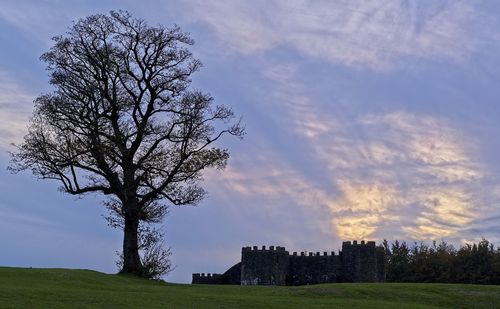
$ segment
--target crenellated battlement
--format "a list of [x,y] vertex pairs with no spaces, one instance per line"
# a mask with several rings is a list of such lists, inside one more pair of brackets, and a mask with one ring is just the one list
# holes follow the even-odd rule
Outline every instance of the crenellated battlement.
[[302,252],[293,252],[291,255],[291,257],[332,257],[337,256],[334,251],[329,252],[323,251],[325,252],[316,252],[304,251]]
[[285,247],[277,246],[248,246],[242,247],[242,252],[241,262],[234,266],[224,274],[193,274],[193,283],[212,284],[268,285],[299,285],[338,282],[376,282],[385,281],[384,258],[384,250],[377,246],[374,241],[343,241],[341,250],[337,255],[334,251],[312,252],[314,251],[288,252]]
[[260,248],[257,246],[252,246],[254,247],[247,246],[242,248],[242,252],[273,252],[277,251],[282,252],[286,252],[285,247],[276,246],[269,246],[267,249],[265,245],[264,245]]
[[359,244],[355,239],[351,244],[351,241],[345,241],[342,243],[342,247],[360,246],[375,247],[375,242],[373,241],[369,241],[365,242],[363,239]]
[[193,275],[194,277],[205,278],[215,278],[221,276],[222,276],[222,274],[212,273],[206,273],[208,274],[203,273],[199,274],[201,273],[194,273]]
[[192,283],[195,284],[222,284],[223,282],[223,274],[211,273],[206,273],[208,274],[202,273],[194,273],[192,276]]

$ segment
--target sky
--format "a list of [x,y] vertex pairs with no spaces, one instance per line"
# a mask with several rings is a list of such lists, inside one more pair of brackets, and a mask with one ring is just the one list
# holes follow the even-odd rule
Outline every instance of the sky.
[[52,46],[51,37],[65,33],[72,22],[89,15],[122,9],[147,20],[150,25],[179,26],[196,41],[191,50],[205,65],[193,78],[193,87],[210,93],[217,103],[228,104],[243,119],[247,133],[244,139],[226,138],[220,145],[230,149],[231,157],[225,171],[206,171],[204,185],[210,195],[196,207],[173,207],[161,226],[173,254],[174,269],[165,280],[189,283],[193,272],[223,272],[240,260],[241,247],[253,245],[281,245],[292,251],[323,251],[338,250],[343,240],[392,240],[421,241],[444,240],[457,245],[485,238],[500,245],[500,69],[500,2],[492,0],[379,1],[327,0],[219,0],[125,1],[0,0],[0,227],[0,266],[85,268],[110,273],[116,272],[116,253],[121,247],[122,233],[107,226],[101,196],[73,197],[58,191],[59,183],[37,179],[28,173],[11,174],[7,169],[13,144],[22,141],[36,96],[51,91],[45,66],[38,57]]

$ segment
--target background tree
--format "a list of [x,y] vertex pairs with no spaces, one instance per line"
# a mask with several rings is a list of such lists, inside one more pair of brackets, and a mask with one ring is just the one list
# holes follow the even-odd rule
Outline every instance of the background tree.
[[410,250],[405,242],[400,242],[397,240],[391,244],[384,240],[383,246],[385,250],[386,266],[386,277],[388,281],[398,282],[403,281],[407,278],[410,272],[410,261],[409,254]]
[[500,284],[500,248],[495,249],[494,245],[483,238],[480,242],[471,244],[467,243],[461,246],[459,250],[455,250],[454,246],[442,240],[438,243],[434,241],[429,245],[422,242],[413,244],[413,246],[408,247],[405,242],[395,241],[391,244],[385,239],[383,243],[383,247],[385,252],[386,272],[386,277],[387,281],[398,282],[440,282],[486,284]]
[[224,168],[229,157],[228,151],[213,145],[224,134],[241,137],[245,132],[230,108],[214,104],[211,96],[200,91],[190,90],[190,76],[200,68],[201,64],[186,47],[194,42],[178,28],[151,27],[143,20],[133,18],[128,12],[110,12],[110,15],[93,15],[74,23],[65,36],[54,37],[54,47],[40,57],[47,65],[54,91],[40,96],[35,100],[35,109],[27,135],[12,157],[11,169],[15,172],[29,170],[41,179],[53,179],[61,182],[63,191],[70,194],[102,193],[108,197],[105,203],[111,213],[110,224],[124,230],[122,272],[148,276],[144,263],[153,256],[168,256],[152,251],[141,260],[139,252],[142,238],[155,237],[155,233],[140,236],[141,226],[161,221],[167,211],[168,205],[192,205],[198,203],[206,193],[198,184],[206,168]]

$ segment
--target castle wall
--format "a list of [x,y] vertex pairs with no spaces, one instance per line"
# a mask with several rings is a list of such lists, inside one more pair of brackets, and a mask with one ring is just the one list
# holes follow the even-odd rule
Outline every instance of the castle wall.
[[318,252],[314,253],[310,252],[307,255],[304,251],[299,254],[295,251],[289,258],[289,263],[287,271],[286,284],[289,285],[302,285],[326,283],[333,283],[338,281],[338,275],[341,266],[339,256],[331,252],[329,255],[326,251],[322,253]]
[[241,261],[226,271],[222,276],[223,276],[222,283],[225,284],[239,285],[241,282]]
[[192,276],[192,284],[222,284],[222,274],[215,274],[206,273],[208,274],[202,273],[194,273]]
[[241,282],[241,262],[233,266],[224,273],[222,274],[217,274],[213,273],[213,274],[196,273],[192,275],[192,284],[224,284],[239,285]]
[[266,249],[264,245],[261,249],[255,246],[242,248],[241,262],[233,266],[223,274],[193,274],[193,284],[230,284],[253,285],[302,285],[341,282],[385,282],[384,253],[383,248],[376,247],[374,242],[351,242],[343,242],[341,252],[337,255],[333,252],[329,253],[325,252],[294,253],[290,255],[283,247],[270,247]]
[[380,247],[376,247],[377,271],[377,278],[376,282],[385,282],[386,277],[385,268],[385,253],[384,248]]

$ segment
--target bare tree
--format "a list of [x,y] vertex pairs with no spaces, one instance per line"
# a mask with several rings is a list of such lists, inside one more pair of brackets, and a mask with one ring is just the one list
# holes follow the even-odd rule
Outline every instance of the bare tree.
[[211,95],[190,89],[190,76],[202,66],[187,47],[194,42],[176,26],[172,28],[148,26],[144,20],[133,18],[128,12],[112,12],[108,15],[92,15],[74,23],[65,36],[54,37],[54,47],[40,57],[47,65],[54,91],[37,97],[28,133],[12,157],[10,169],[14,172],[29,170],[39,178],[57,180],[62,184],[61,189],[70,194],[102,193],[108,197],[104,202],[113,215],[112,225],[122,227],[124,232],[122,272],[145,276],[144,266],[139,255],[138,227],[142,224],[161,222],[169,205],[194,205],[204,197],[205,191],[198,185],[205,168],[224,168],[229,157],[227,149],[218,148],[214,143],[224,135],[243,136],[244,130],[229,107],[214,104]]

